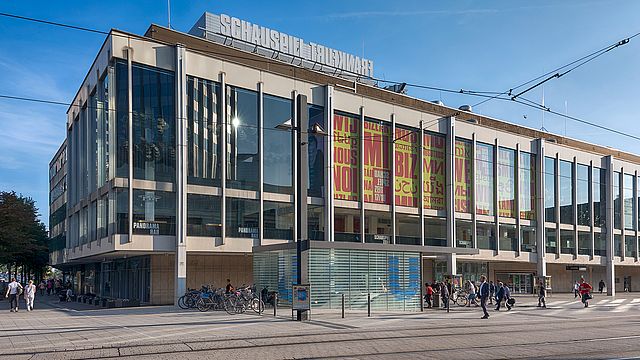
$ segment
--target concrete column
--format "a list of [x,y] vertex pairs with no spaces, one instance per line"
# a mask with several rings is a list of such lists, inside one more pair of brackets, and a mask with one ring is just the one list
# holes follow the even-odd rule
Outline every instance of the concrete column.
[[[494,142],[493,157],[492,171],[493,175],[493,199],[494,214],[496,241],[495,247],[496,255],[500,253],[500,238],[501,234],[500,231],[499,210],[498,193],[499,189],[498,184],[498,172],[497,167],[499,152],[499,140],[496,138]],[[474,211],[475,214],[475,208]]]
[[575,240],[574,243],[574,259],[577,259],[578,253],[579,244],[578,232],[577,227],[578,229],[577,210],[577,160],[574,156],[572,164],[572,203],[573,219],[572,219],[574,226],[573,234]]
[[613,183],[614,179],[613,166],[613,156],[606,156],[604,159],[604,168],[606,172],[605,180],[606,178],[606,202],[605,227],[602,231],[606,231],[606,249],[607,255],[605,260],[606,262],[606,276],[607,296],[615,296],[615,277],[614,254],[614,215],[613,192]]
[[[128,78],[127,76],[128,87],[127,85],[128,93],[128,168],[128,231],[127,242],[131,242],[133,234],[133,180],[134,176],[133,167],[133,123],[132,86],[132,66],[133,48],[129,47],[127,49],[127,70]],[[78,185],[82,186],[81,181]]]
[[230,119],[229,114],[230,110],[229,107],[228,90],[226,84],[226,74],[222,71],[219,75],[220,86],[221,90],[221,115],[217,118],[221,119],[221,140],[222,150],[220,155],[221,167],[221,204],[220,208],[221,214],[221,244],[225,244],[226,234],[226,183],[228,166],[229,136],[229,123]]
[[392,141],[395,137],[395,129],[396,119],[395,114],[391,114],[391,138],[389,139],[391,146],[390,160],[389,164],[390,168],[389,185],[391,190],[390,195],[391,219],[391,243],[396,245],[396,215],[395,196],[394,192],[395,186],[395,145],[393,141]]
[[559,182],[560,162],[559,155],[557,152],[554,157],[555,157],[555,163],[554,180],[555,184],[554,191],[555,192],[554,199],[555,224],[556,226],[556,258],[560,257],[562,245],[560,234],[560,180]]
[[325,207],[325,241],[334,241],[334,155],[334,148],[333,143],[334,139],[333,107],[334,90],[333,86],[327,85],[325,88],[325,109],[324,114],[325,124],[325,128],[328,135],[324,139],[324,153],[328,155],[326,159],[324,182],[324,194],[323,192]]
[[471,172],[471,176],[473,187],[471,201],[471,206],[472,228],[472,238],[473,248],[478,248],[477,229],[477,215],[475,210],[477,205],[476,197],[475,184],[476,172],[475,151],[477,144],[476,134],[475,131],[472,135],[472,141]]
[[620,243],[621,249],[621,259],[624,261],[626,257],[626,245],[625,226],[626,228],[625,219],[625,206],[624,199],[625,195],[624,182],[624,173],[625,169],[621,167],[620,175],[615,177],[614,181],[616,181],[619,185],[619,200],[620,198],[619,205],[620,217],[621,239]]
[[544,175],[545,171],[544,167],[545,163],[544,159],[545,155],[545,140],[541,138],[536,140],[536,155],[535,174],[532,175],[536,178],[535,199],[536,225],[537,268],[537,272],[538,276],[546,276],[547,272],[545,255],[546,253],[545,214],[544,194],[545,184],[545,179]]
[[590,260],[594,259],[595,238],[594,223],[594,214],[595,216],[594,207],[594,202],[593,185],[594,181],[593,176],[593,161],[590,161],[589,167],[588,182],[589,186],[588,191],[588,198],[590,217],[589,225],[590,227],[590,240],[591,238],[590,245],[591,249],[590,254]]
[[520,148],[519,144],[516,144],[515,156],[514,163],[514,196],[514,208],[513,210],[516,221],[516,228],[517,246],[516,253],[517,251],[517,256],[521,256],[522,244],[521,221],[520,212],[521,208],[520,195],[520,185],[522,180],[520,177]]
[[[261,246],[264,240],[264,91],[263,93],[264,84],[260,81],[258,84],[258,142],[259,170],[259,205],[258,224],[259,222],[257,245],[255,242],[254,245]],[[292,153],[292,169],[295,170],[295,160]],[[295,139],[292,139],[292,144],[295,144]],[[292,175],[297,173],[293,170]],[[295,100],[295,96],[292,101],[293,103]],[[294,133],[293,129],[291,133]]]
[[[447,230],[447,246],[454,248],[456,247],[455,235],[455,126],[456,118],[452,116],[448,120],[447,124],[446,159],[446,198],[447,210],[446,214]],[[452,253],[447,255],[447,274],[456,274],[456,253]]]
[[[292,114],[291,123],[292,127],[290,131],[291,138],[292,164],[292,174],[294,174],[294,178],[292,183],[293,189],[293,206],[296,211],[296,215],[293,220],[293,233],[294,241],[299,241],[300,220],[297,211],[299,207],[301,199],[299,197],[299,186],[298,177],[301,176],[298,159],[299,155],[299,146],[298,134],[301,130],[298,115],[298,105],[297,100],[298,92],[294,89],[291,93],[292,107]],[[299,278],[298,283],[301,283]]]
[[186,82],[186,48],[182,45],[177,43],[176,48],[175,87],[176,99],[175,105],[176,109],[176,181],[175,185],[176,203],[176,280],[174,305],[177,305],[178,298],[184,294],[186,290],[187,277],[187,248],[186,244],[187,234],[187,173],[188,169],[187,158],[188,145],[187,138]]
[[[361,235],[361,242],[365,244],[365,212],[364,189],[364,121],[365,118],[364,113],[364,106],[361,106],[359,113],[360,118],[359,125],[358,145],[360,157],[359,155],[359,186],[358,190],[359,194],[360,216],[361,219],[359,231]],[[369,223],[370,229],[373,229],[372,224]],[[375,232],[371,230],[369,231]]]
[[[425,227],[424,222],[425,218],[424,203],[424,164],[423,166],[424,158],[424,123],[422,119],[419,124],[418,142],[419,146],[419,152],[418,156],[419,162],[418,166],[419,172],[419,199],[418,204],[419,208],[420,228],[421,229],[420,233],[421,245],[424,246],[425,244]],[[393,159],[395,163],[395,143],[394,145]],[[396,174],[395,173],[395,166],[392,166],[392,173]],[[394,190],[395,188],[395,181],[391,183]],[[394,119],[394,138],[395,136],[395,117]],[[445,162],[447,161],[445,157]]]

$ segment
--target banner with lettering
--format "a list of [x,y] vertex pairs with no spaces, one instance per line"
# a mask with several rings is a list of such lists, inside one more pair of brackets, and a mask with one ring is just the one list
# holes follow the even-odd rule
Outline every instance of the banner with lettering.
[[446,185],[445,170],[446,138],[442,136],[428,133],[423,135],[423,173],[424,189],[423,200],[425,209],[444,210],[446,201],[445,190]]
[[359,133],[359,117],[352,115],[334,114],[334,127],[333,131],[334,141],[334,199],[359,201],[359,176],[360,172],[359,165],[360,156],[359,141],[360,134]]
[[476,150],[476,165],[475,169],[476,189],[476,213],[482,215],[494,215],[493,196],[494,192],[493,185],[495,181],[493,171],[493,145],[477,143]]
[[391,150],[390,143],[391,126],[381,122],[365,121],[364,124],[363,147],[364,187],[364,201],[369,203],[390,204],[391,191],[390,184]]
[[401,206],[414,207],[418,207],[419,201],[419,174],[418,170],[419,158],[418,153],[419,149],[418,132],[412,130],[396,127],[394,136],[395,142],[395,204]]
[[457,139],[455,143],[455,211],[469,213],[471,210],[472,188],[471,174],[472,168],[472,143],[467,141]]
[[510,149],[499,148],[498,155],[498,186],[499,206],[498,213],[500,217],[515,217],[515,151]]

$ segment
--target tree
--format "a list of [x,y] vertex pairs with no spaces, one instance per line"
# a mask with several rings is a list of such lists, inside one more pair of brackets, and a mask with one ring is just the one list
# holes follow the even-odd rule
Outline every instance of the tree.
[[48,248],[47,244],[48,238],[45,226],[38,218],[38,210],[34,202],[31,198],[18,195],[14,192],[0,192],[0,264],[4,264],[15,273],[20,266],[22,273],[28,276],[33,275],[40,276],[48,262]]

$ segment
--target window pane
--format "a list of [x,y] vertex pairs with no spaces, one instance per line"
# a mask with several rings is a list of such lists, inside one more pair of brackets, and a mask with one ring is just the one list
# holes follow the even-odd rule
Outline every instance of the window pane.
[[397,214],[396,217],[396,243],[398,244],[421,245],[421,238],[420,240],[421,228],[420,217],[415,215]]
[[230,111],[228,112],[227,129],[227,187],[246,190],[258,190],[259,170],[258,141],[258,94],[254,91],[233,87],[228,87],[228,104]]
[[560,222],[566,224],[574,224],[573,203],[573,182],[572,163],[570,162],[561,160],[560,163],[559,192],[560,212]]
[[360,212],[356,209],[352,209],[336,208],[335,211],[334,226],[335,232],[334,237],[334,241],[357,242],[361,242],[360,228],[361,224]]
[[360,120],[359,116],[340,113],[335,112],[334,117],[334,196],[337,199],[358,201],[360,198],[359,189],[360,185],[359,178],[360,170],[359,166],[360,160]]
[[581,255],[590,255],[591,253],[591,233],[587,232],[579,232],[578,235],[578,254]]
[[255,200],[232,198],[226,198],[226,237],[247,238],[258,238],[259,236],[258,230],[259,222],[259,201]]
[[478,143],[476,147],[476,165],[475,169],[476,173],[476,213],[483,215],[494,215],[494,181],[495,181],[493,172],[494,156],[493,145]]
[[222,228],[221,219],[221,198],[217,196],[194,194],[187,194],[187,236],[194,236],[220,237]]
[[317,240],[321,241],[325,240],[325,229],[324,206],[318,205],[308,204],[308,236],[310,240]]
[[550,222],[556,222],[555,203],[556,202],[555,195],[556,184],[555,169],[555,159],[553,158],[545,157],[545,166],[544,170],[545,184],[544,182],[545,192],[544,196],[545,200],[545,221]]
[[479,249],[484,249],[495,250],[496,248],[495,226],[494,224],[478,222],[477,225],[477,243]]
[[500,234],[499,249],[502,250],[513,251],[517,251],[517,247],[516,226],[514,225],[500,225]]
[[446,233],[447,229],[446,220],[443,218],[425,218],[425,245],[430,246],[447,246]]
[[455,180],[455,211],[458,212],[470,213],[473,195],[472,180],[472,142],[462,139],[456,139],[455,148],[455,162],[454,166]]
[[[391,204],[391,188],[390,184],[391,172],[391,128],[390,124],[382,121],[371,119],[366,119],[364,124],[363,145],[364,152],[363,156],[364,178],[364,201],[370,203],[387,204]],[[410,173],[417,174],[417,163],[415,158],[406,162],[396,161],[396,170],[400,167],[405,167]]]
[[463,248],[473,248],[473,235],[472,222],[463,220],[456,219],[455,223],[456,231],[456,246]]
[[[309,181],[308,196],[317,197],[322,197],[324,193],[324,178],[325,174],[324,163],[325,157],[324,152],[325,136],[310,132],[308,135],[309,171]],[[309,110],[309,129],[315,124],[318,124],[322,129],[326,129],[324,122],[324,108],[320,106],[310,104],[308,108]]]
[[392,229],[391,215],[389,212],[365,211],[365,242],[370,243],[380,243],[387,244],[391,243],[391,227]]
[[614,236],[614,256],[622,256],[622,235],[616,234]]
[[634,236],[625,236],[625,257],[636,257],[637,255],[637,238]]
[[574,232],[569,230],[560,230],[560,234],[561,252],[563,254],[575,254],[575,241]]
[[263,235],[265,239],[271,239],[294,240],[293,228],[295,212],[292,203],[284,203],[265,201],[264,204],[263,222],[264,220],[263,231]]
[[176,196],[174,192],[169,192],[142,190],[134,189],[133,194],[134,215],[133,216],[133,234],[158,235],[175,235]]
[[291,194],[293,190],[292,185],[292,134],[291,130],[287,131],[276,129],[277,126],[293,118],[291,100],[268,95],[264,95],[264,147],[263,145],[264,153],[264,191]]
[[614,229],[621,229],[621,195],[620,190],[621,172],[614,172],[613,177],[613,188],[614,210]]
[[624,225],[625,229],[635,229],[635,209],[634,205],[636,197],[634,191],[634,186],[635,180],[634,175],[624,174],[624,221],[625,221]]
[[[127,64],[123,62],[116,62],[115,71],[115,80],[116,90],[115,94],[116,106],[116,176],[127,178],[128,176],[128,112],[128,77]],[[70,145],[75,145],[75,138],[72,136],[73,142],[68,143],[71,150],[71,154],[77,154],[77,148]],[[76,126],[72,126],[72,130],[75,135]],[[74,164],[73,158],[70,162],[70,164]]]
[[423,156],[424,204],[424,209],[444,210],[446,202],[445,189],[446,182],[445,177],[446,137],[425,132],[423,136]]
[[552,254],[556,254],[557,252],[557,234],[556,229],[546,228],[545,231],[545,251],[548,253]]
[[[397,126],[394,133],[395,145],[395,161],[394,165],[395,185],[395,205],[411,207],[418,207],[420,186],[419,179],[419,158],[418,154],[419,150],[419,129]],[[425,201],[427,200],[428,193],[425,187]],[[425,209],[429,205],[425,202]],[[425,178],[425,186],[427,183],[427,178]]]
[[592,183],[593,207],[593,219],[595,227],[599,227],[604,226],[604,214],[606,213],[605,202],[605,193],[606,189],[604,189],[604,170],[597,168],[592,168]]
[[595,233],[594,236],[594,255],[606,256],[606,233]]
[[510,149],[503,148],[499,148],[498,155],[498,190],[499,212],[499,216],[504,217],[515,217],[515,151]]
[[220,91],[220,84],[210,81],[196,78],[188,77],[187,84],[187,139],[188,183],[194,184],[220,186],[220,155],[222,150],[221,145],[221,119],[219,118],[221,110]]
[[536,243],[536,228],[528,226],[521,226],[521,251],[526,252],[530,252],[535,253],[537,252]]
[[591,212],[589,202],[589,184],[588,175],[589,173],[588,166],[580,164],[578,163],[576,173],[577,171],[577,187],[576,191],[577,203],[577,217],[578,225],[590,226],[591,216]]
[[536,180],[536,174],[535,155],[523,152],[520,152],[520,184],[519,188],[520,194],[520,218],[523,219],[534,220],[536,217],[535,208]]

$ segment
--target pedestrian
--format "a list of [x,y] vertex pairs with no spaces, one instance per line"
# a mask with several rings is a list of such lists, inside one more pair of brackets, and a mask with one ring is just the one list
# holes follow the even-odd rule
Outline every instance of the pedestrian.
[[33,283],[33,280],[29,280],[28,285],[25,287],[24,296],[26,303],[26,310],[28,311],[32,311],[36,292],[36,287]]
[[475,285],[471,281],[467,281],[468,301],[467,307],[471,307],[472,302],[476,307],[479,306],[477,302],[476,301],[477,296],[476,293]]
[[227,279],[227,286],[226,284],[225,290],[226,294],[230,294],[235,291],[235,289],[231,283],[231,280],[229,279]]
[[574,299],[578,297],[579,291],[579,287],[580,285],[578,281],[577,280],[574,284],[573,291],[574,289]]
[[546,308],[545,295],[546,297],[546,288],[544,284],[544,281],[540,281],[538,289],[538,307]]
[[441,297],[443,304],[444,308],[447,309],[449,308],[449,301],[450,295],[449,288],[446,284],[442,284],[440,287],[441,291]]
[[599,293],[602,294],[605,287],[606,286],[604,281],[602,280],[600,280],[599,285]]
[[591,290],[592,290],[592,286],[588,283],[582,278],[581,277],[579,287],[579,291],[581,296],[581,300],[584,305],[585,308],[588,307],[588,300],[592,298],[590,294]]
[[48,296],[51,295],[53,287],[53,280],[51,279],[50,278],[47,282],[47,294]]
[[507,307],[507,311],[510,311],[512,308],[512,304],[516,303],[515,302],[515,299],[512,300],[509,286],[505,284],[503,285],[504,291],[504,296],[505,306]]
[[10,304],[10,312],[18,312],[18,298],[20,294],[22,294],[23,289],[22,285],[17,282],[15,278],[11,278],[11,282],[7,286],[5,297],[9,298]]
[[71,288],[72,287],[68,287],[66,291],[66,301],[69,302],[72,300],[73,292]]
[[45,282],[46,281],[42,280],[39,285],[40,295],[41,296],[43,296],[45,291],[46,285],[45,286]]
[[489,304],[492,305],[493,305],[493,299],[495,295],[496,290],[496,286],[493,281],[490,281],[489,284]]
[[480,296],[480,305],[483,311],[483,315],[480,319],[488,319],[489,315],[486,308],[487,299],[488,299],[490,295],[490,291],[489,289],[490,285],[486,283],[486,278],[483,274],[480,278],[481,283],[479,292]]
[[495,296],[496,304],[495,310],[499,312],[501,305],[501,303],[504,299],[505,293],[504,286],[502,282],[498,281],[497,283]]
[[432,299],[434,291],[432,285],[426,282],[425,299],[427,306],[427,308],[432,308]]

